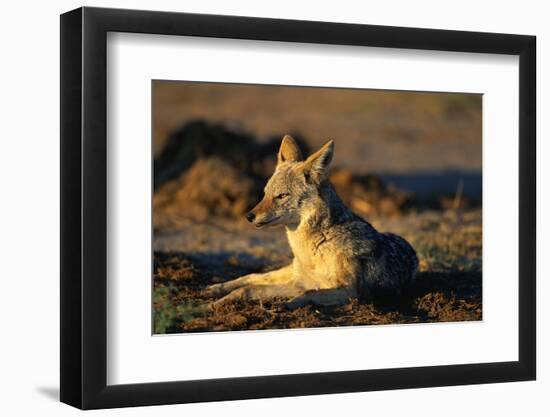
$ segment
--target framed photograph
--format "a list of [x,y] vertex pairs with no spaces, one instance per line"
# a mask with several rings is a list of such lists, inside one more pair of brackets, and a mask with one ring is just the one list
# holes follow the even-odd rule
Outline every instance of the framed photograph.
[[226,16],[92,8],[84,7],[61,15],[61,402],[87,409],[533,380],[536,376],[535,253],[536,242],[535,37],[531,36]]

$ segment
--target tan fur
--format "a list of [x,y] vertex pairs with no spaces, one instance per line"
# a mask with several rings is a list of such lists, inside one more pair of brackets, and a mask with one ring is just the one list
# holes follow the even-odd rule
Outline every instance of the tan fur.
[[305,288],[310,289],[324,289],[347,286],[351,285],[353,280],[349,273],[349,267],[342,258],[338,256],[339,248],[327,240],[331,237],[324,233],[320,233],[313,230],[309,227],[306,220],[294,230],[287,228],[287,235],[290,246],[294,255],[293,267],[296,276],[301,277],[300,281]]

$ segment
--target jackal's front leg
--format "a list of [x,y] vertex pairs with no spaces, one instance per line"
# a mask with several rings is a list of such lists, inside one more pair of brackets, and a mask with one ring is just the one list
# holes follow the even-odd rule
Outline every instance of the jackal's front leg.
[[276,299],[288,299],[296,296],[303,292],[301,289],[290,284],[253,285],[247,285],[234,290],[212,304],[214,306],[220,305],[228,302],[232,302],[240,300],[247,301],[266,301]]
[[289,283],[292,279],[292,265],[287,266],[277,270],[265,273],[257,273],[251,274],[223,283],[211,285],[206,288],[207,295],[216,297],[225,295],[231,292],[244,287],[249,286],[276,285],[283,285]]

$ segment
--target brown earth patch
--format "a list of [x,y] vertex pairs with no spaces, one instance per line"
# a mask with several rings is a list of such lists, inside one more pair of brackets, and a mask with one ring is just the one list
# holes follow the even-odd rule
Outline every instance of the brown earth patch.
[[419,273],[417,281],[410,293],[395,302],[378,305],[361,303],[355,300],[348,305],[332,308],[322,308],[310,305],[294,310],[287,310],[283,299],[266,302],[235,302],[213,307],[208,306],[213,300],[204,291],[207,285],[232,279],[244,274],[258,271],[258,263],[252,269],[250,263],[241,263],[231,257],[217,265],[194,260],[182,253],[155,253],[154,285],[155,297],[154,307],[155,319],[155,332],[163,333],[304,328],[389,324],[465,321],[480,320],[482,316],[481,299],[481,272],[436,273],[432,272]]

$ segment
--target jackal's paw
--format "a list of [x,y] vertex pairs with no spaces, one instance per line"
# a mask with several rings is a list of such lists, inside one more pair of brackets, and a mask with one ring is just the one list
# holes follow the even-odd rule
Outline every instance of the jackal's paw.
[[217,297],[222,296],[228,293],[229,292],[225,287],[223,283],[219,283],[221,284],[214,284],[207,287],[206,288],[204,292],[209,297]]
[[227,303],[231,303],[240,300],[247,300],[251,298],[251,290],[247,288],[243,287],[232,291],[220,298],[210,304],[210,308],[223,305]]

